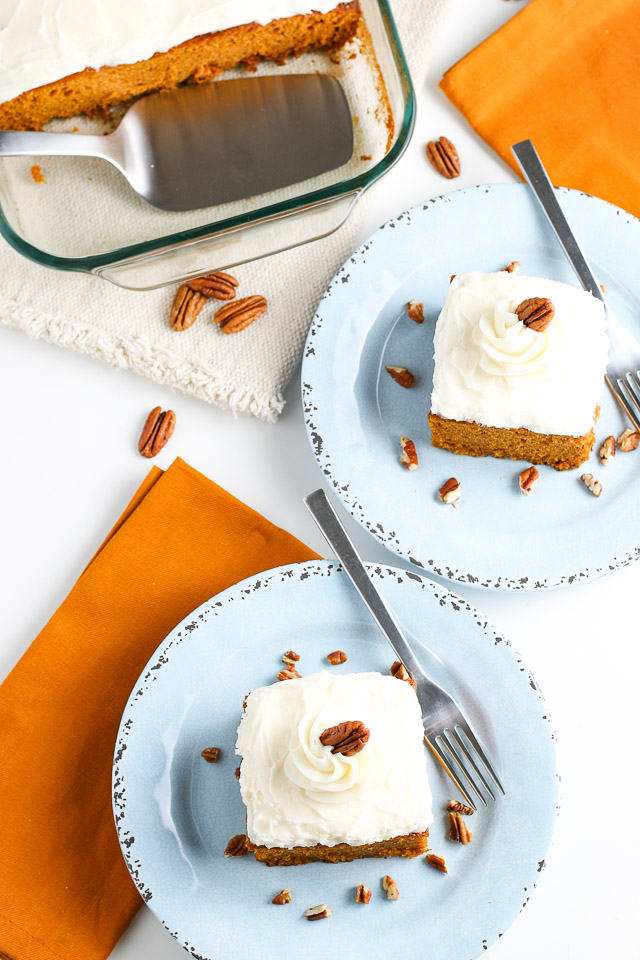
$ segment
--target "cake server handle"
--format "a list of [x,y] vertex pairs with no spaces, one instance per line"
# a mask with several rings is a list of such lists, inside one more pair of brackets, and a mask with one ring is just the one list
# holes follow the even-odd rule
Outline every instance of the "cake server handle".
[[69,133],[53,133],[37,131],[0,131],[0,157],[19,156],[88,156],[106,159],[118,167],[122,166],[122,149],[119,137],[114,133],[106,135],[93,135]]
[[410,647],[389,607],[376,588],[343,525],[324,491],[320,489],[305,498],[304,502],[330,547],[340,561],[344,570],[380,628],[387,638],[397,657],[414,677],[426,678],[424,672]]

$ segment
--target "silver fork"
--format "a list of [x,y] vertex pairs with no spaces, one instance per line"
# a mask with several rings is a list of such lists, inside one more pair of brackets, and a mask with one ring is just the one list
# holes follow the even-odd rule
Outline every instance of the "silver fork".
[[584,289],[603,302],[607,321],[610,344],[610,357],[605,376],[605,381],[616,400],[636,430],[640,432],[640,344],[615,318],[583,252],[580,247],[561,208],[555,191],[531,140],[524,140],[512,146],[511,149],[528,183],[541,206],[578,278]]
[[468,804],[475,810],[476,804],[470,791],[474,792],[483,805],[487,805],[483,790],[492,800],[496,800],[495,786],[504,795],[504,789],[487,756],[455,700],[438,685],[427,677],[386,603],[375,587],[364,565],[324,491],[319,489],[305,498],[304,502],[370,612],[389,641],[396,655],[414,679],[418,699],[421,707],[426,741]]

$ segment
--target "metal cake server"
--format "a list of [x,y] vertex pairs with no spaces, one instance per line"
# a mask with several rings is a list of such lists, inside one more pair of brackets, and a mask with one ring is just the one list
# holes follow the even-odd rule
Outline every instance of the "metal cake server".
[[471,791],[487,807],[486,795],[495,801],[497,792],[504,794],[504,789],[492,765],[455,700],[437,684],[427,677],[388,606],[376,588],[355,548],[324,491],[320,489],[305,498],[305,504],[365,604],[390,643],[396,655],[412,676],[422,712],[425,740],[468,804],[477,809]]
[[106,135],[36,132],[0,131],[0,156],[88,156],[106,159],[125,176],[135,191],[150,204],[164,210],[179,211],[197,209],[249,197],[314,177],[345,164],[352,156],[354,144],[352,117],[342,88],[336,78],[320,74],[242,78],[181,87],[174,91],[149,94],[132,105],[115,131]]

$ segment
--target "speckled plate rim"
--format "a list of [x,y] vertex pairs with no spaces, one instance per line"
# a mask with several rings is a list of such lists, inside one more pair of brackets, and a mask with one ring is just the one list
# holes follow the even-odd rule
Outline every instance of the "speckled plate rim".
[[[422,242],[428,237],[429,217],[445,215],[455,222],[457,206],[480,194],[490,203],[506,205],[510,199],[527,197],[540,219],[540,241],[557,247],[559,261],[564,258],[525,184],[506,184],[482,184],[435,197],[399,214],[382,225],[345,261],[331,281],[314,315],[303,354],[301,377],[303,413],[309,442],[325,479],[353,518],[393,553],[437,576],[473,587],[492,588],[518,591],[568,586],[604,576],[640,559],[640,530],[629,515],[618,531],[618,543],[612,547],[605,523],[594,554],[578,568],[575,557],[569,554],[557,562],[563,546],[557,542],[549,544],[552,572],[527,569],[527,551],[516,558],[506,557],[507,574],[488,574],[480,562],[471,570],[462,557],[442,559],[435,542],[426,549],[412,536],[404,537],[396,532],[398,517],[389,506],[389,491],[379,491],[377,510],[370,505],[363,475],[355,475],[346,455],[346,444],[338,424],[340,391],[354,388],[336,378],[336,329],[344,320],[350,304],[359,299],[373,310],[369,281],[374,272],[387,274],[386,291],[390,296],[394,289],[387,276],[396,274],[398,288],[418,266]],[[640,220],[610,203],[580,191],[558,187],[559,198],[588,205],[603,235],[607,223],[631,227],[628,249],[612,248],[609,259],[621,257],[620,272],[629,278],[635,251],[640,251]],[[425,225],[422,233],[414,228]],[[640,293],[640,282],[634,285]]]
[[[541,691],[510,642],[489,624],[477,609],[442,586],[411,571],[380,565],[367,565],[388,600],[404,603],[402,611],[428,608],[436,622],[455,622],[457,629],[433,643],[433,624],[427,650],[446,672],[446,658],[458,668],[465,653],[475,646],[475,656],[484,659],[491,688],[506,677],[509,693],[483,712],[492,736],[499,730],[498,741],[504,757],[500,769],[512,807],[502,814],[496,829],[503,831],[497,854],[482,860],[482,890],[472,883],[464,889],[464,920],[443,917],[444,933],[442,941],[433,930],[415,930],[414,949],[420,952],[427,943],[430,960],[473,960],[504,934],[529,901],[543,871],[559,808],[554,730]],[[354,623],[363,611],[339,564],[322,560],[279,567],[236,584],[201,605],[176,626],[153,654],[135,685],[121,721],[115,749],[112,782],[113,814],[123,857],[140,895],[170,934],[197,960],[218,958],[244,960],[246,945],[203,953],[193,918],[181,918],[169,860],[143,837],[160,829],[148,812],[152,777],[143,767],[153,748],[148,726],[150,718],[158,738],[167,715],[145,717],[145,705],[160,676],[172,676],[173,686],[180,678],[180,665],[190,658],[196,662],[197,679],[200,683],[201,656],[206,646],[217,659],[222,655],[205,625],[218,622],[223,635],[226,616],[237,626],[251,609],[251,597],[272,587],[277,611],[290,623],[290,613],[279,600],[282,587],[286,595],[297,592],[304,618],[310,617],[308,599],[304,603],[304,587],[318,581],[331,581],[329,593],[339,595],[338,610],[343,616],[346,603]],[[305,954],[312,960],[320,960],[334,943],[323,944],[314,938]],[[357,954],[379,960],[389,955],[373,944]],[[527,793],[515,791],[516,769],[526,770]],[[508,725],[509,705],[524,722],[514,728]],[[482,716],[471,714],[467,703],[467,713],[481,735]],[[281,953],[268,952],[268,956],[295,956],[285,944]],[[153,850],[153,863],[149,866],[141,849]],[[350,907],[345,904],[334,911],[334,921]],[[393,657],[380,634],[385,660]],[[339,936],[353,927],[353,914]],[[351,864],[332,865],[343,870]],[[291,930],[286,944],[293,944]],[[416,861],[400,861],[403,867]],[[358,925],[359,937],[367,938]],[[355,861],[361,865],[375,861]]]

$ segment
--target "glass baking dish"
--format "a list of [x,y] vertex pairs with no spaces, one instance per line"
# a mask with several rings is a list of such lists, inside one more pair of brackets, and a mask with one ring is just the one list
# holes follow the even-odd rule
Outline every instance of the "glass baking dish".
[[[256,197],[204,209],[179,213],[160,211],[141,200],[112,166],[98,159],[66,157],[16,157],[0,159],[0,233],[17,251],[35,262],[57,269],[92,273],[128,289],[152,289],[257,259],[330,234],[343,224],[364,191],[394,165],[408,145],[415,122],[415,97],[388,0],[359,0],[364,20],[354,41],[333,55],[313,51],[279,66],[265,62],[258,67],[258,74],[324,72],[336,76],[344,89],[353,116],[355,148],[350,162],[322,176]],[[124,111],[116,107],[105,120],[82,117],[51,122],[45,129],[57,131],[107,132],[115,127]],[[38,165],[45,182],[31,173],[34,164]]]

